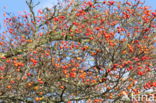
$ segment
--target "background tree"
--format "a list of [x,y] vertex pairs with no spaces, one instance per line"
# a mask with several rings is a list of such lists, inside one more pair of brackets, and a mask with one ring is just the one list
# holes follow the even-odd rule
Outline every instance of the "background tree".
[[32,9],[39,4],[31,0],[26,2],[30,10],[29,14],[24,11],[23,15],[11,16],[6,18],[4,22],[6,26],[6,30],[0,36],[1,55],[0,64],[0,99],[7,103],[10,102],[41,102],[52,103],[80,101],[98,103],[103,103],[108,101],[115,102],[120,102],[125,101],[121,98],[126,94],[131,100],[131,92],[135,95],[145,93],[150,89],[149,97],[155,90],[156,84],[155,77],[156,73],[155,64],[155,45],[154,47],[156,32],[155,34],[156,22],[156,12],[151,10],[140,1],[137,0],[133,1],[113,1],[87,0],[83,1],[79,0],[65,1],[51,8],[46,8],[35,13]]

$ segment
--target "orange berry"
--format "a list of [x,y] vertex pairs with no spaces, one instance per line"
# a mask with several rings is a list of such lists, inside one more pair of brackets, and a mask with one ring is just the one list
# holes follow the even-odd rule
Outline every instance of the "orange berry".
[[40,101],[40,98],[38,97],[35,98],[36,101]]
[[61,89],[64,89],[64,86],[60,86]]
[[8,85],[7,88],[10,89],[13,87],[10,85]]
[[43,95],[43,92],[39,92],[39,95]]
[[39,88],[40,87],[36,86],[35,85],[34,90],[38,90]]

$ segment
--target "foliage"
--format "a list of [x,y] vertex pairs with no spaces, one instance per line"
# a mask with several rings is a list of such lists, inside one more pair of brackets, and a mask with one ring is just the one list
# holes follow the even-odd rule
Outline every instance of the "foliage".
[[0,99],[6,102],[40,102],[53,103],[78,101],[82,100],[89,103],[102,103],[110,101],[113,102],[123,102],[122,98],[125,93],[130,97],[131,93],[137,94],[146,93],[147,90],[155,91],[156,83],[155,79],[156,73],[155,63],[156,57],[155,52],[156,20],[156,13],[151,10],[140,1],[139,0],[129,1],[118,1],[78,0],[65,1],[51,8],[46,8],[35,13],[33,10],[36,5],[31,0],[26,2],[30,10],[30,13],[25,12],[21,15],[15,16],[8,15],[4,21],[4,26],[6,26],[6,30],[0,36],[0,83]]

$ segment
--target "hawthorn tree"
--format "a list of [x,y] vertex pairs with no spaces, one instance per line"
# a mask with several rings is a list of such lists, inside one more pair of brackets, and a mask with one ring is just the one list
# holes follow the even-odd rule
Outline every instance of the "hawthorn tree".
[[[0,35],[0,100],[6,103],[31,103],[35,102],[44,103],[72,103],[82,101],[87,103],[124,102],[131,102],[131,92],[135,95],[143,94],[150,90],[149,97],[155,92],[156,84],[155,75],[156,77],[156,70],[155,66],[156,62],[155,48],[156,26],[156,13],[139,0],[120,1],[92,0],[77,0],[65,1],[56,5],[51,8],[46,8],[37,12],[34,12],[34,8],[39,4],[30,0],[26,2],[29,8],[30,12],[23,12],[23,14],[14,16],[3,14],[6,18],[4,21],[4,28],[7,28]],[[121,98],[125,95],[129,96],[129,100],[124,100]]]

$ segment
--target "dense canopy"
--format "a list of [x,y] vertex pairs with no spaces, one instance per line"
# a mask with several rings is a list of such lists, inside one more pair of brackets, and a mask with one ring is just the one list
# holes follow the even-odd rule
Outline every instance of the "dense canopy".
[[[30,103],[38,102],[39,103],[73,103],[76,101],[82,101],[86,103],[104,103],[109,101],[119,103],[126,101],[137,101],[138,99],[133,100],[132,95],[136,96],[143,94],[154,100],[153,95],[156,88],[156,81],[154,77],[156,76],[156,49],[155,45],[156,31],[156,12],[152,11],[149,7],[144,5],[144,3],[139,0],[127,0],[123,1],[103,0],[72,0],[60,2],[51,8],[46,8],[35,12],[34,9],[38,4],[31,0],[27,0],[26,2],[30,10],[29,12],[24,12],[20,15],[7,15],[4,13],[5,18],[4,25],[5,30],[0,35],[0,100],[6,103]],[[121,98],[126,95],[127,99]]]

